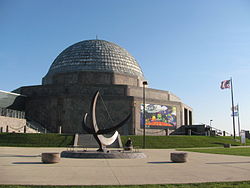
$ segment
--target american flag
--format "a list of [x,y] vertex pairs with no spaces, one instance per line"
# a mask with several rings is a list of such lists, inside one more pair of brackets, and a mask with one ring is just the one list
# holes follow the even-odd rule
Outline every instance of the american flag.
[[239,107],[238,103],[237,105],[231,108],[232,111],[237,112],[238,112],[239,108]]
[[225,80],[221,82],[221,87],[220,85],[221,89],[225,89],[230,88],[230,80]]

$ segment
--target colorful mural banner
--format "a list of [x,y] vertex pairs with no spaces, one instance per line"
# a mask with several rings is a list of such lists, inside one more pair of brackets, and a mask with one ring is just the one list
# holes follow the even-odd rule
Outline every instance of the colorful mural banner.
[[[176,128],[176,107],[174,106],[159,105],[153,104],[145,104],[145,126],[146,128],[161,129],[165,129],[167,128],[172,129]],[[143,104],[141,104],[141,128],[143,128]]]

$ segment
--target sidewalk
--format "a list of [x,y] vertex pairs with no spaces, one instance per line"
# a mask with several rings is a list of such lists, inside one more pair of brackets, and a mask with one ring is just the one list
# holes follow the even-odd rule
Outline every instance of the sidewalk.
[[66,148],[34,148],[0,147],[0,184],[44,185],[119,185],[142,184],[161,184],[184,183],[212,182],[233,181],[241,181],[250,180],[250,157],[222,155],[196,153],[188,152],[188,163],[172,163],[170,160],[170,153],[176,150],[156,149],[139,150],[146,154],[148,158],[142,159],[77,159],[61,158],[60,163],[52,164],[45,164],[41,163],[41,153],[46,152],[61,152]]

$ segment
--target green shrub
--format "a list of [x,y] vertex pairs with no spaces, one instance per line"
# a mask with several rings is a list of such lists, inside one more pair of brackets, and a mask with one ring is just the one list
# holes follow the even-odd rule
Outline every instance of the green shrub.
[[57,134],[33,134],[13,133],[1,133],[0,136],[0,146],[20,146],[39,147],[64,147],[68,145],[72,145],[73,143],[74,137],[73,135]]

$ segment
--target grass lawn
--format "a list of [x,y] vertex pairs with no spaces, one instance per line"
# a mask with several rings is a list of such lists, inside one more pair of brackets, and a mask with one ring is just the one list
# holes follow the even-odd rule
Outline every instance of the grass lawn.
[[155,185],[137,185],[117,186],[112,186],[114,185],[108,186],[38,186],[12,185],[0,185],[0,188],[70,188],[93,188],[97,187],[104,188],[237,188],[249,188],[250,186],[250,181],[247,181],[243,182],[231,182],[211,183],[206,183],[186,184],[175,184]]
[[[233,146],[237,146],[241,145],[240,142],[235,141],[232,137],[214,136],[146,136],[146,148],[151,149],[159,149],[182,148],[186,148],[209,147],[219,147],[223,145],[223,143],[231,144]],[[33,147],[65,147],[69,145],[73,145],[74,135],[60,134],[31,134],[9,133],[0,133],[0,146],[10,146],[21,147],[19,146],[26,147],[24,146]],[[120,136],[124,145],[129,137],[131,138],[134,146],[139,146],[141,149],[142,147],[143,136],[138,136],[133,135],[129,136]],[[247,145],[250,145],[250,139],[247,139]]]
[[[241,145],[240,142],[236,142],[233,138],[234,137],[213,136],[146,136],[146,148],[151,149],[160,149],[181,148],[186,148],[207,147],[219,147],[223,145],[223,143],[231,144],[233,146],[237,146]],[[141,136],[121,136],[123,144],[124,144],[129,137],[131,138],[134,146],[138,146],[142,149],[142,143],[143,137]],[[250,139],[247,139],[247,145],[250,145]]]
[[206,153],[218,154],[235,155],[246,156],[250,156],[250,147],[244,147],[246,148],[241,147],[239,148],[206,148],[202,149],[198,148],[186,149],[182,149],[185,151],[197,152]]

